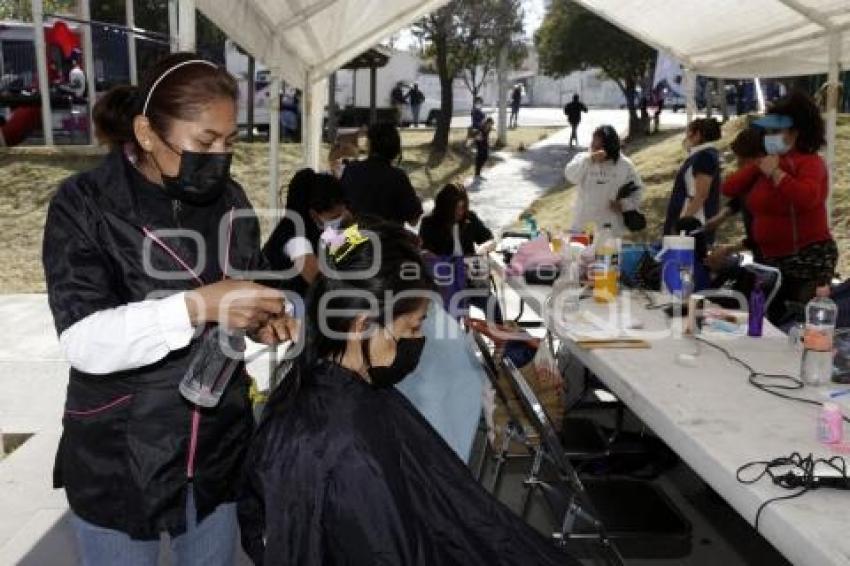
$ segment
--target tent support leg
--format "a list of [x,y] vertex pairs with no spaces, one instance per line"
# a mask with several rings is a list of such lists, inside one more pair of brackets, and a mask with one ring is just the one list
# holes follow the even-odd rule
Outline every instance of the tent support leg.
[[839,77],[840,66],[839,57],[841,42],[841,33],[833,32],[828,37],[828,71],[827,82],[826,113],[827,139],[826,160],[829,176],[829,194],[827,203],[828,219],[831,223],[832,215],[832,200],[835,177],[836,145],[837,117]]
[[[41,113],[44,142],[45,146],[54,146],[52,124],[52,113],[50,99],[47,68],[47,53],[44,33],[34,33],[37,68],[38,85],[41,102]],[[43,30],[43,5],[42,0],[32,0],[31,4],[34,30]]]
[[696,112],[695,92],[696,86],[696,75],[691,69],[685,69],[683,77],[683,85],[686,102],[686,112],[688,125],[694,119]]

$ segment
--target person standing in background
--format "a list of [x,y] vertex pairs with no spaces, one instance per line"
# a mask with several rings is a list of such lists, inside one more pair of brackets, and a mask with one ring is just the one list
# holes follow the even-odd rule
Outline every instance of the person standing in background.
[[481,125],[475,139],[476,151],[475,174],[475,180],[482,180],[481,172],[484,165],[489,157],[489,137],[494,124],[493,118],[486,118]]
[[569,123],[571,127],[571,134],[569,144],[570,148],[578,144],[578,138],[577,131],[581,118],[581,113],[587,113],[588,109],[585,104],[582,103],[578,94],[574,94],[571,102],[564,106],[564,113],[567,117]]
[[401,122],[402,117],[405,104],[406,104],[407,98],[403,90],[403,83],[399,81],[392,90],[390,94],[391,103],[397,112],[397,125]]
[[408,100],[410,105],[413,125],[414,127],[418,127],[419,123],[421,107],[425,100],[425,96],[419,88],[417,83],[414,83],[408,95]]
[[511,94],[511,113],[509,123],[509,127],[514,128],[518,127],[518,115],[522,101],[523,91],[523,84],[517,83],[514,87]]

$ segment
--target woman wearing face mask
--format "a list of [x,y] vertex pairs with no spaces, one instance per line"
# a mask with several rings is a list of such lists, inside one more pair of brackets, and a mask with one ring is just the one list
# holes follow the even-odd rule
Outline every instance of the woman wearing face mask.
[[[432,288],[411,235],[396,224],[370,223],[348,229],[342,242],[332,242],[328,253],[336,274],[318,278],[308,297],[305,346],[300,358],[270,400],[248,455],[245,495],[240,501],[240,526],[245,549],[257,565],[416,565],[457,564],[474,565],[577,564],[484,490],[463,463],[410,403],[393,386],[415,369],[424,346],[422,327]],[[351,276],[377,266],[377,274],[368,278]]]
[[66,490],[83,565],[157,565],[161,532],[169,533],[177,565],[232,565],[235,551],[236,523],[234,484],[253,425],[245,369],[238,365],[216,407],[202,410],[182,398],[178,387],[200,343],[200,331],[218,324],[232,331],[247,331],[268,344],[287,337],[280,292],[229,277],[247,276],[262,267],[258,222],[242,189],[228,175],[236,135],[236,81],[223,70],[190,54],[173,54],[156,65],[140,88],[124,87],[124,95],[105,97],[96,110],[98,132],[113,150],[96,169],[66,179],[51,202],[45,229],[43,258],[49,301],[62,348],[71,365],[61,440],[56,460],[55,485]]
[[813,297],[817,286],[831,282],[837,260],[837,247],[830,231],[827,214],[828,172],[824,161],[817,153],[825,143],[825,124],[818,108],[808,96],[802,93],[795,93],[771,105],[769,113],[753,124],[765,131],[764,148],[768,155],[728,177],[723,186],[723,193],[730,198],[746,195],[746,206],[753,215],[752,228],[754,242],[762,254],[762,261],[781,269],[783,282],[779,297],[772,304],[772,319],[779,319],[787,302],[804,303]]
[[[583,231],[590,223],[598,229],[606,224],[610,224],[615,235],[619,237],[631,230],[639,227],[631,223],[632,212],[638,213],[643,191],[640,178],[629,158],[622,154],[619,135],[612,126],[606,125],[598,128],[593,132],[590,151],[577,154],[565,168],[565,178],[576,185],[577,197],[572,220],[572,230]],[[617,199],[620,189],[628,185],[632,185],[638,187],[625,199]]]
[[[720,193],[721,171],[719,151],[714,147],[714,143],[721,138],[721,130],[719,122],[713,118],[700,118],[692,121],[687,127],[684,145],[689,155],[677,173],[667,210],[664,227],[664,235],[678,235],[681,229],[680,220],[693,218],[703,225],[710,219],[716,216],[720,208]],[[707,245],[713,243],[714,235],[707,233],[705,239]]]
[[339,181],[331,174],[316,174],[312,169],[306,168],[297,172],[290,183],[285,215],[269,238],[263,249],[271,270],[278,272],[281,278],[275,281],[275,286],[291,291],[303,297],[308,287],[315,279],[319,271],[317,251],[321,233],[328,227],[338,229],[349,221],[349,214]]

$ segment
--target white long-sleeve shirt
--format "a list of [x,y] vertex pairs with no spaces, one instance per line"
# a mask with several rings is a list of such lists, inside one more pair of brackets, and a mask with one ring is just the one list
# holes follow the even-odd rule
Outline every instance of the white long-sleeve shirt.
[[72,367],[85,373],[100,375],[139,368],[157,362],[173,351],[187,346],[191,340],[195,330],[191,323],[185,301],[185,293],[180,292],[162,299],[145,300],[95,312],[78,321],[62,332],[59,338],[61,348]]
[[629,198],[632,209],[636,209],[642,199],[643,185],[630,159],[621,154],[616,163],[610,160],[599,163],[593,162],[588,151],[576,155],[565,168],[565,178],[576,185],[577,197],[573,214],[572,229],[579,231],[584,230],[588,223],[593,223],[598,231],[604,224],[610,224],[615,236],[620,237],[628,232],[623,221],[622,214],[611,209],[610,203],[615,200],[619,188],[631,181],[641,188]]

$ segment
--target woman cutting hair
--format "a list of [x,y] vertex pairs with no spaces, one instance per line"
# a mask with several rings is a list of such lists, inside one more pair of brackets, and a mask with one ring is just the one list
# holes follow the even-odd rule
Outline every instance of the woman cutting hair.
[[246,332],[269,344],[288,338],[281,293],[237,278],[261,267],[258,222],[243,191],[229,175],[236,125],[237,83],[224,70],[191,54],[178,53],[156,64],[141,88],[120,87],[124,94],[105,97],[96,110],[98,134],[114,149],[96,169],[66,179],[51,202],[44,235],[43,258],[49,301],[62,348],[71,365],[61,440],[56,460],[55,486],[65,487],[83,565],[158,565],[161,533],[169,533],[177,565],[232,565],[236,539],[235,482],[252,428],[247,376],[239,363],[232,372],[211,377],[229,382],[216,406],[202,410],[182,397],[178,387],[208,331],[217,325],[232,333]]
[[772,104],[769,113],[753,123],[764,132],[764,149],[767,155],[729,176],[723,184],[723,193],[730,198],[744,197],[752,216],[752,238],[761,253],[761,261],[782,271],[783,282],[778,299],[771,308],[774,321],[784,314],[778,311],[788,302],[804,304],[813,297],[817,286],[830,284],[839,252],[830,230],[827,209],[829,178],[826,163],[817,153],[825,143],[825,125],[819,110],[810,97],[802,93],[795,93]]
[[[320,276],[310,291],[307,308],[306,343],[302,355],[269,402],[248,456],[245,497],[240,501],[240,525],[245,549],[257,565],[356,565],[578,565],[482,488],[459,458],[409,402],[393,387],[416,368],[425,343],[421,328],[431,299],[431,282],[425,277],[418,249],[405,229],[386,222],[351,227],[328,244],[334,275]],[[353,278],[352,273],[377,267],[377,273],[371,278]]]

